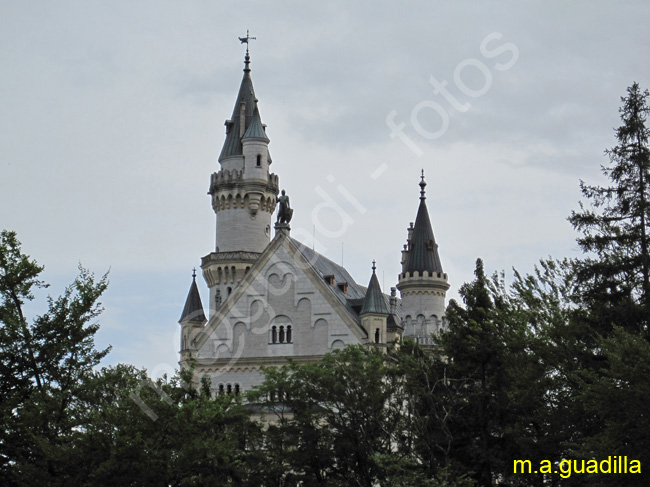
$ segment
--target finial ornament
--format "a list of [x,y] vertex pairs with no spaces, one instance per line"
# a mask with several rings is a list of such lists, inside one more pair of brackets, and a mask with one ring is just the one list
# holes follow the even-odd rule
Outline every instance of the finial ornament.
[[376,268],[376,262],[373,258],[372,265],[373,274],[375,274]]
[[421,177],[421,181],[419,184],[419,185],[421,188],[421,194],[420,199],[423,200],[425,199],[425,188],[427,184],[424,179],[424,170],[422,169]]
[[196,268],[193,268],[193,271],[192,276],[195,281],[196,275]]

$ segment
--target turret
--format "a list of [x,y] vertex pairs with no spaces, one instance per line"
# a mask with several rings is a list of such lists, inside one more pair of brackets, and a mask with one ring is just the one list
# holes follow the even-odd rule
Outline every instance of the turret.
[[191,358],[196,350],[194,346],[194,341],[202,331],[207,320],[203,310],[202,304],[196,281],[196,271],[193,270],[192,278],[193,278],[179,323],[181,326],[181,362]]
[[250,74],[250,55],[246,52],[244,74],[231,118],[225,122],[226,128],[226,137],[219,159],[221,170],[211,176],[209,193],[212,197],[212,205],[217,217],[216,252],[244,251],[261,253],[269,242],[271,233],[271,216],[275,209],[278,192],[278,178],[269,172],[271,161],[268,148],[269,140],[262,122]]
[[270,172],[271,159],[268,147],[270,141],[266,133],[266,128],[262,121],[251,78],[250,55],[246,49],[244,73],[231,118],[225,122],[226,136],[219,158],[221,169],[211,175],[209,191],[212,201],[212,206],[217,216],[216,250],[202,259],[202,271],[210,289],[210,313],[214,314],[221,304],[227,298],[269,243],[271,235],[271,219],[276,207],[279,185],[278,177]]
[[388,343],[389,339],[387,327],[387,321],[390,314],[387,306],[376,275],[376,270],[375,261],[373,261],[372,274],[366,293],[360,313],[361,324],[368,334],[368,339],[369,343],[380,344],[384,344]]
[[403,336],[414,338],[420,343],[431,344],[431,335],[438,332],[444,325],[445,302],[446,292],[449,288],[448,277],[443,271],[438,251],[426,204],[425,188],[427,184],[424,180],[424,171],[422,171],[420,186],[421,190],[419,206],[415,223],[408,228],[407,242],[402,253],[402,271],[398,277],[397,287],[401,295]]

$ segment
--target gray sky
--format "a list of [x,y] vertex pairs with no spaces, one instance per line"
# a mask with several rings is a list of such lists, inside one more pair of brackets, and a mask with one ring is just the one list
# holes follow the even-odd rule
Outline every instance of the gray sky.
[[[529,272],[540,257],[576,255],[575,234],[565,219],[580,199],[578,181],[602,182],[603,150],[614,145],[620,99],[633,81],[650,88],[648,2],[562,1],[527,2],[429,1],[378,2],[64,1],[3,1],[0,9],[0,227],[17,231],[25,251],[44,265],[50,294],[57,294],[74,278],[79,262],[99,275],[111,269],[97,343],[114,347],[106,363],[125,362],[147,367],[154,375],[177,368],[178,321],[191,280],[191,269],[214,248],[215,219],[206,190],[224,139],[224,120],[230,116],[242,75],[244,48],[236,38],[251,29],[252,76],[263,122],[268,125],[273,166],[295,209],[291,235],[311,245],[315,225],[316,249],[337,262],[342,262],[360,284],[367,285],[373,257],[386,292],[395,283],[408,223],[416,218],[420,169],[426,171],[428,205],[443,264],[452,285],[451,298],[462,283],[471,280],[476,257],[483,257],[487,269]],[[392,137],[387,118],[402,128],[403,135]],[[337,200],[339,211],[326,208],[325,200]],[[41,300],[30,311],[43,311]],[[207,287],[200,286],[206,305]]]

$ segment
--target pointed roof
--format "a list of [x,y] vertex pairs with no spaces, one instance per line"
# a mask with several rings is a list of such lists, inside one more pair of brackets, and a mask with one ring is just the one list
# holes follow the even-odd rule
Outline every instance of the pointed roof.
[[368,313],[373,313],[389,315],[384,296],[381,290],[375,270],[376,270],[375,261],[373,261],[373,271],[360,314],[361,315]]
[[196,282],[196,271],[193,269],[193,279],[179,323],[186,322],[197,322],[202,323],[206,321],[200,296]]
[[[254,118],[254,114],[257,110],[257,117],[260,118],[257,109],[257,99],[255,95],[252,80],[250,74],[250,57],[247,51],[245,58],[245,63],[244,74],[230,120],[226,121],[226,139],[219,157],[219,160],[232,155],[242,155],[241,134],[246,132]],[[244,109],[243,118],[241,107],[244,103]],[[261,127],[261,118],[259,123]],[[242,125],[244,130],[241,129]]]
[[251,139],[255,138],[262,139],[269,141],[268,137],[266,135],[261,119],[258,108],[256,104],[251,121],[243,137],[242,136],[242,141],[245,139]]
[[424,180],[424,171],[422,171],[421,182],[419,183],[421,190],[420,203],[411,238],[411,245],[406,257],[404,271],[410,273],[417,271],[421,274],[427,270],[430,274],[435,273],[443,272],[442,266],[438,252],[438,246],[436,243],[427,208],[425,201],[425,188],[427,183]]

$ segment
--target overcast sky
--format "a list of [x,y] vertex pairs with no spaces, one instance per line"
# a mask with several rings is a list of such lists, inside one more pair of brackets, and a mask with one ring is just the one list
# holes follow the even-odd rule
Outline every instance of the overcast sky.
[[[44,278],[53,284],[48,293],[58,295],[74,278],[79,263],[100,275],[110,269],[110,287],[102,301],[106,310],[100,319],[99,346],[114,345],[106,363],[128,362],[157,374],[177,368],[179,318],[191,280],[191,270],[215,246],[215,220],[207,190],[224,138],[224,122],[231,114],[242,75],[244,48],[236,38],[251,29],[252,76],[263,122],[268,125],[272,166],[295,209],[291,234],[347,268],[359,283],[367,286],[374,258],[386,293],[395,283],[407,226],[417,215],[420,169],[427,173],[427,201],[444,269],[449,275],[452,298],[461,284],[471,279],[476,257],[483,257],[487,269],[530,272],[540,257],[576,256],[575,234],[565,219],[580,201],[579,178],[591,183],[603,182],[599,167],[608,161],[602,152],[615,144],[613,128],[619,125],[620,98],[634,81],[650,88],[650,4],[645,1],[499,1],[228,2],[222,1],[0,1],[0,227],[17,231],[25,251],[45,266]],[[42,312],[45,304],[41,296],[30,312]],[[202,296],[207,309],[207,286],[201,281]],[[324,203],[338,201],[337,212]]]

